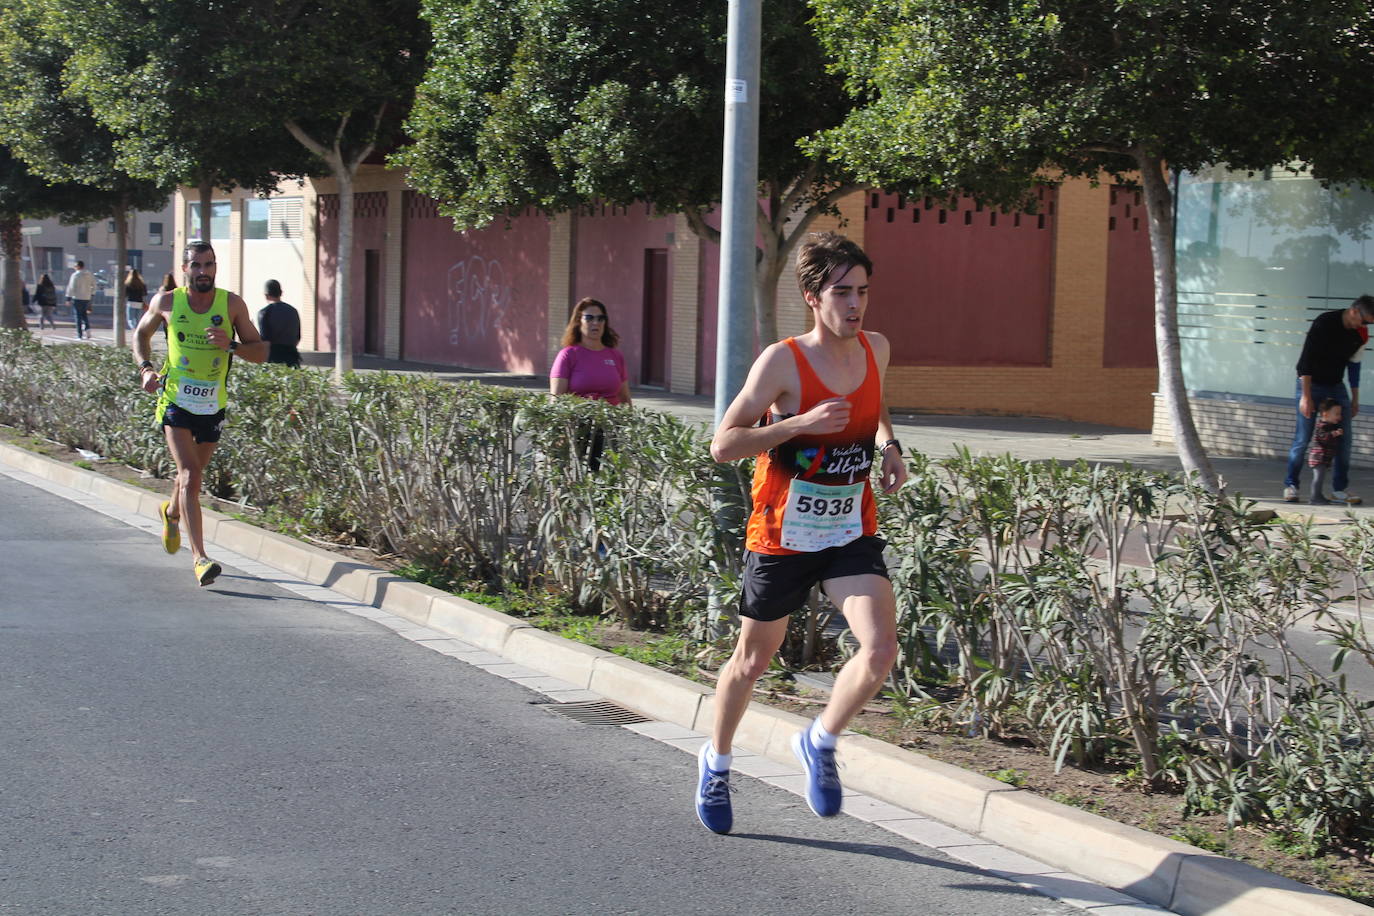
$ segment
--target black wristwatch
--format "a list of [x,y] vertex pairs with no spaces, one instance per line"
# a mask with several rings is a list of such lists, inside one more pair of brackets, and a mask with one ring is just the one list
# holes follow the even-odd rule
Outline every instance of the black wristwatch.
[[140,371],[147,369],[154,369],[155,371],[155,366],[153,362],[145,359],[140,364]]
[[902,449],[900,443],[897,439],[893,438],[886,441],[880,446],[879,451],[880,454],[886,450],[889,446],[896,447],[899,458],[902,454]]
[[238,349],[239,343],[237,340],[231,340],[228,345],[228,352],[233,353]]

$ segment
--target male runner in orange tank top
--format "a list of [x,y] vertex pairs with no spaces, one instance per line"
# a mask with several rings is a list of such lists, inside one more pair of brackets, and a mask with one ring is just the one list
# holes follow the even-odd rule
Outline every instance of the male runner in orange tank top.
[[802,606],[812,586],[819,582],[845,619],[861,647],[839,672],[830,701],[811,726],[793,737],[793,748],[808,773],[807,803],[818,816],[834,816],[841,810],[841,789],[834,761],[835,739],[887,678],[897,654],[895,598],[883,559],[869,475],[879,441],[881,486],[888,493],[901,486],[907,474],[882,393],[882,381],[891,351],[883,335],[862,330],[872,264],[860,247],[842,236],[825,233],[810,235],[797,255],[798,283],[815,322],[806,334],[770,345],[754,363],[742,390],[725,413],[710,445],[713,458],[723,462],[759,455],[753,486],[754,506],[748,523],[740,634],[733,654],[720,673],[715,700],[715,722],[711,740],[700,751],[696,808],[703,825],[718,833],[728,833],[733,823],[728,781],[733,736],[751,698],[753,687],[783,642],[790,613]]

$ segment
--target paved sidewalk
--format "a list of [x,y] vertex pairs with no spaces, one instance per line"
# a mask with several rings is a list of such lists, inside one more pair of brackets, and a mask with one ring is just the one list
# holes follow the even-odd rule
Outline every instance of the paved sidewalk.
[[[946,457],[963,445],[975,454],[988,455],[1010,453],[1022,459],[1122,463],[1163,471],[1181,473],[1181,464],[1173,449],[1154,445],[1149,432],[1087,423],[1030,417],[930,415],[895,409],[892,419],[906,451],[917,450],[932,456]],[[1284,469],[1282,459],[1212,456],[1213,464],[1230,491],[1257,501],[1259,508],[1267,508],[1329,524],[1341,523],[1350,509],[1339,506],[1312,506],[1286,503],[1281,499]],[[452,381],[472,381],[539,391],[548,390],[546,377],[463,368],[365,356],[355,358],[356,371],[417,372]],[[642,388],[632,391],[636,405],[662,411],[709,426],[713,423],[714,403],[711,397],[670,393]],[[1374,510],[1374,477],[1368,469],[1354,468],[1351,490],[1370,502],[1353,510],[1359,514]],[[60,323],[57,331],[45,330],[40,336],[51,343],[77,343],[70,322]],[[332,352],[302,352],[303,363],[318,367],[333,367]],[[96,327],[89,343],[113,345],[112,329]]]

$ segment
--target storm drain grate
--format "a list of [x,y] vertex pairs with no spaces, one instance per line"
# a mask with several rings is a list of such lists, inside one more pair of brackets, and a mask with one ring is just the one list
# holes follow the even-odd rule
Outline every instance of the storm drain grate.
[[650,722],[650,719],[631,710],[609,701],[583,701],[579,702],[536,704],[542,708],[586,724],[616,726]]

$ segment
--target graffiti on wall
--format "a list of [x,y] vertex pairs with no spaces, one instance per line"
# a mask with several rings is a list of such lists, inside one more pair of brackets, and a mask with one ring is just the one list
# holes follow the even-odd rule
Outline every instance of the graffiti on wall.
[[506,278],[500,261],[487,259],[474,255],[449,267],[447,275],[447,286],[450,314],[450,344],[456,346],[465,341],[482,340],[505,329],[513,298],[513,288]]

